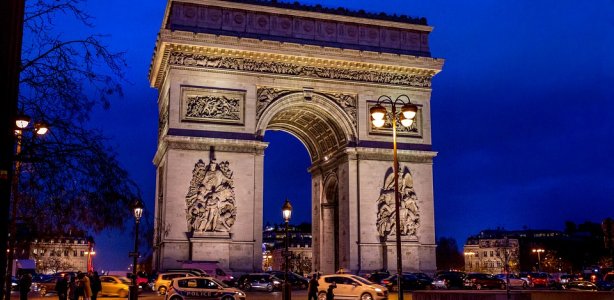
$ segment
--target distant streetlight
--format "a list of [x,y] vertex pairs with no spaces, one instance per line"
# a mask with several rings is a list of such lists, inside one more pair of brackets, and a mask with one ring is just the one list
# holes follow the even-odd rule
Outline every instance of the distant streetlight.
[[[388,110],[380,103],[387,103],[391,105],[392,113],[390,123],[392,124],[393,142],[393,162],[395,202],[395,223],[396,241],[397,275],[398,299],[403,300],[402,277],[402,264],[400,218],[400,204],[398,174],[397,139],[397,118],[403,127],[408,127],[412,125],[418,109],[416,105],[412,104],[408,96],[404,95],[400,95],[394,100],[388,96],[383,95],[378,98],[376,105],[370,109],[371,119],[374,126],[379,128],[384,125],[388,116]],[[396,105],[402,105],[399,116],[397,116],[397,110]]]
[[536,249],[532,249],[532,253],[536,253],[538,258],[538,272],[541,272],[541,258],[540,254],[545,252],[545,250],[540,248]]
[[132,284],[130,294],[130,300],[138,300],[137,271],[137,258],[139,257],[138,248],[138,242],[139,228],[140,220],[142,216],[144,206],[140,199],[137,198],[132,206],[133,212],[135,219],[135,236],[134,251],[129,256],[133,257],[132,272]]
[[94,271],[93,262],[93,257],[96,253],[93,249],[91,245],[90,243],[89,250],[84,253],[87,255],[87,271],[90,272]]
[[283,294],[282,295],[283,300],[291,300],[291,287],[288,281],[288,276],[289,254],[289,222],[291,217],[292,211],[292,206],[287,198],[282,208],[282,215],[285,222],[285,248],[284,255],[285,259],[284,278]]
[[7,267],[5,288],[8,292],[6,296],[10,296],[11,284],[10,280],[13,270],[13,261],[15,256],[16,230],[16,222],[20,198],[19,195],[19,180],[21,173],[21,154],[24,136],[25,131],[31,130],[36,134],[33,136],[44,136],[49,130],[47,123],[43,122],[36,122],[33,128],[28,128],[32,119],[24,114],[19,114],[15,120],[15,128],[14,133],[16,137],[16,143],[14,161],[14,175],[12,179],[11,193],[12,197],[11,219],[10,221],[9,236],[7,252]]

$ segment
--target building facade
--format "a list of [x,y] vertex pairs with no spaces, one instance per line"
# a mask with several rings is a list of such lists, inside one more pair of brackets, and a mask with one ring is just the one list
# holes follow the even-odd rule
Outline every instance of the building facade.
[[400,128],[398,133],[399,187],[401,194],[401,254],[406,271],[434,271],[436,267],[432,165],[436,152],[432,151],[430,110],[431,80],[442,68],[444,60],[431,58],[428,40],[432,28],[422,19],[358,13],[270,1],[170,0],[167,5],[150,70],[150,85],[158,90],[159,128],[158,148],[154,158],[157,174],[154,250],[154,269],[177,268],[182,260],[212,260],[235,272],[250,272],[262,269],[263,186],[264,136],[268,130],[286,131],[303,142],[311,157],[312,193],[312,266],[325,274],[341,268],[355,272],[395,268],[397,255],[395,247],[392,154],[392,122],[376,129],[370,122],[369,110],[383,94],[395,98],[405,94],[419,109],[413,126]]
[[465,272],[477,272],[493,274],[506,273],[506,266],[508,266],[507,270],[511,272],[519,272],[519,244],[518,239],[510,238],[470,238],[464,246],[465,268]]
[[68,237],[56,236],[54,237],[45,237],[32,239],[29,244],[29,254],[28,258],[35,261],[37,272],[43,274],[53,274],[62,271],[80,271],[84,272],[93,269],[94,244],[91,237]]

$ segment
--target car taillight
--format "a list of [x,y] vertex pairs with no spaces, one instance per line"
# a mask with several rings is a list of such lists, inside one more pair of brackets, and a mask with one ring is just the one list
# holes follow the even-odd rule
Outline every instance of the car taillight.
[[390,281],[389,280],[385,280],[385,279],[381,281],[381,283],[386,285],[390,283]]

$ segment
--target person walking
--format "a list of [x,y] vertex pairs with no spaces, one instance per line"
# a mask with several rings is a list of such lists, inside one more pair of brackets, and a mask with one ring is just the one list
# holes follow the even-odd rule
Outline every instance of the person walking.
[[97,295],[101,290],[101,283],[98,272],[96,271],[94,271],[90,279],[91,291],[91,300],[97,300]]
[[85,274],[84,273],[82,278],[81,278],[83,290],[83,299],[86,300],[90,300],[92,294],[91,283],[89,277]]
[[77,300],[77,297],[78,299],[76,288],[77,290],[76,283],[76,279],[74,275],[67,275],[69,274],[65,275],[69,277],[67,278],[68,286],[68,290],[67,294],[68,300]]
[[55,286],[55,290],[58,296],[59,300],[67,300],[68,290],[68,282],[66,276],[69,276],[67,275],[62,275],[57,281]]
[[308,300],[318,300],[317,297],[319,283],[318,282],[316,274],[314,274],[311,278],[308,283]]
[[24,273],[21,277],[19,281],[20,300],[27,300],[28,294],[30,290],[32,283],[32,278],[31,274],[27,273]]
[[329,286],[326,293],[326,300],[334,300],[334,296],[333,289],[337,288],[336,287],[336,283],[334,282],[329,285]]

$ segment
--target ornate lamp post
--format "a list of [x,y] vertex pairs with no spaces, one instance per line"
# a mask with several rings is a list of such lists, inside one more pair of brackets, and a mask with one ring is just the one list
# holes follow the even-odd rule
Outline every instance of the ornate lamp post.
[[135,235],[134,252],[130,253],[130,256],[133,257],[132,272],[132,284],[130,294],[130,300],[138,300],[137,271],[137,259],[139,255],[138,250],[138,246],[139,226],[143,211],[143,204],[140,199],[136,199],[132,206],[133,212],[135,219]]
[[[402,277],[402,265],[401,242],[400,217],[400,204],[398,174],[397,139],[397,118],[403,127],[407,127],[411,126],[417,112],[417,106],[412,104],[408,96],[404,95],[400,95],[394,100],[388,96],[383,95],[378,98],[376,105],[370,109],[372,124],[376,127],[382,127],[386,122],[387,117],[392,125],[393,139],[393,164],[395,195],[395,221],[396,243],[397,267],[397,277],[398,299],[403,300]],[[388,116],[388,110],[380,103],[389,103],[392,109],[392,114]],[[397,105],[402,105],[399,116],[397,116]]]
[[540,248],[536,249],[532,249],[532,253],[536,253],[538,258],[538,272],[541,272],[541,259],[540,254],[545,252],[545,250]]
[[282,212],[283,218],[285,222],[285,247],[284,256],[285,260],[284,275],[284,281],[283,292],[282,296],[283,300],[291,300],[291,286],[288,280],[288,275],[289,255],[290,257],[289,248],[289,233],[288,235],[289,227],[289,221],[291,217],[292,211],[292,206],[287,198],[282,208]]
[[[19,157],[21,154],[24,135],[24,131],[29,130],[28,126],[29,126],[31,119],[29,116],[21,114],[16,117],[15,122],[15,128],[16,144],[14,160],[14,175],[12,179],[11,193],[12,197],[11,215],[9,233],[9,240],[7,252],[7,269],[5,286],[6,296],[10,298],[11,282],[11,277],[13,270],[13,266],[16,238],[16,222],[19,204],[19,180],[21,173],[21,158]],[[33,131],[37,136],[44,136],[49,130],[48,125],[44,122],[36,122]]]

